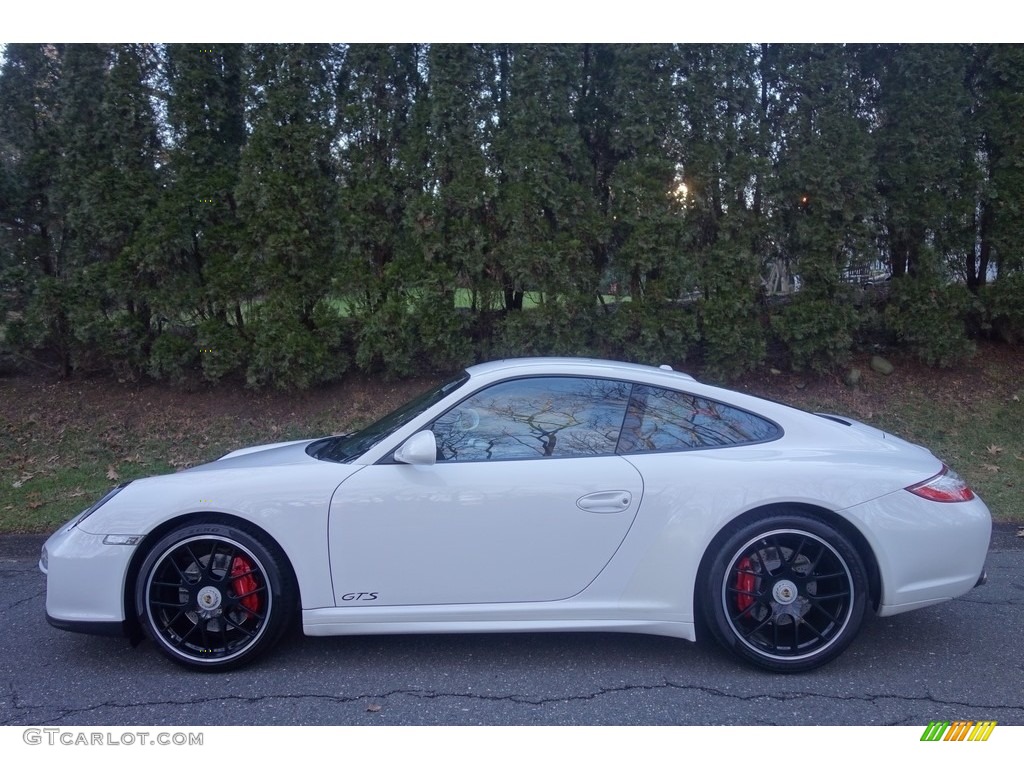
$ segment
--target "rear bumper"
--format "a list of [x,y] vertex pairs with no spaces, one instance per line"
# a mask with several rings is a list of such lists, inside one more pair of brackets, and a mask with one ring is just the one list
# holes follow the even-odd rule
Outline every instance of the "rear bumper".
[[944,503],[929,501],[905,491],[899,491],[876,500],[848,509],[844,513],[858,528],[871,546],[879,568],[881,583],[878,615],[888,616],[935,604],[961,596],[986,580],[985,562],[991,535],[991,518],[988,508],[979,497],[967,502]]

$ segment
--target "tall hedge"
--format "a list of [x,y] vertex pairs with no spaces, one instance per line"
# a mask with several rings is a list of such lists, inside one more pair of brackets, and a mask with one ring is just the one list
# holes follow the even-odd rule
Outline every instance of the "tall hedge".
[[978,333],[1014,341],[1021,339],[1024,199],[1021,75],[1024,47],[1015,45],[761,45],[439,45],[11,44],[0,72],[0,352],[7,368],[38,366],[64,377],[112,370],[117,376],[237,382],[254,387],[309,387],[344,376],[351,369],[396,376],[448,370],[498,355],[586,353],[654,363],[701,361],[712,378],[732,378],[767,361],[823,372],[842,366],[862,343],[902,345],[932,364],[948,365],[970,354]]

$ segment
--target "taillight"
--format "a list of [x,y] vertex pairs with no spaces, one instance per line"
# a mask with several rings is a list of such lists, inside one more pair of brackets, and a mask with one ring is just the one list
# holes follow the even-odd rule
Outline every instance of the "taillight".
[[920,483],[907,487],[906,490],[928,500],[940,502],[959,502],[972,500],[976,496],[962,478],[943,464],[942,472],[933,477]]

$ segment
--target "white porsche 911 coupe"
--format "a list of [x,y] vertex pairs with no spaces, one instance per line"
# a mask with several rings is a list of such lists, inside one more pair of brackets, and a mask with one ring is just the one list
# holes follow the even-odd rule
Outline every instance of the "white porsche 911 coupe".
[[269,649],[298,620],[307,635],[575,630],[641,632],[694,640],[704,630],[743,659],[772,671],[810,670],[835,658],[851,643],[870,610],[884,617],[949,600],[982,583],[992,521],[988,509],[962,480],[926,449],[847,418],[810,413],[705,384],[670,369],[584,359],[520,359],[479,364],[362,430],[346,435],[248,448],[177,474],[141,479],[116,487],[54,534],[43,547],[40,566],[47,577],[46,618],[57,628],[151,638],[168,658],[197,670],[221,670],[245,664]]

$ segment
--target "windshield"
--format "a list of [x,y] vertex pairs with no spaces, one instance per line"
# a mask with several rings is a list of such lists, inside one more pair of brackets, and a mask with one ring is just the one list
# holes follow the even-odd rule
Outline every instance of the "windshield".
[[427,391],[365,428],[351,434],[333,437],[318,441],[307,447],[307,453],[317,459],[339,462],[347,462],[371,449],[382,439],[427,410],[457,388],[461,387],[470,377],[464,372],[460,377]]

